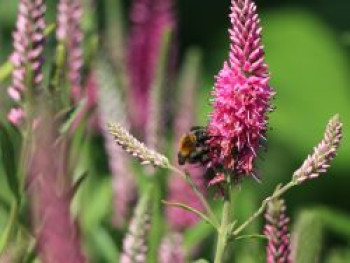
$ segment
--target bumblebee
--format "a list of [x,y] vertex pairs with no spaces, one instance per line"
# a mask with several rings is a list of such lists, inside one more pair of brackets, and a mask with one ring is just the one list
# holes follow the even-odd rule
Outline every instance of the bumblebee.
[[209,159],[209,148],[207,144],[209,137],[204,127],[199,126],[195,126],[190,129],[190,132],[184,135],[180,139],[179,144],[178,161],[179,165],[183,165],[187,162],[190,164],[198,163],[203,164],[207,163]]

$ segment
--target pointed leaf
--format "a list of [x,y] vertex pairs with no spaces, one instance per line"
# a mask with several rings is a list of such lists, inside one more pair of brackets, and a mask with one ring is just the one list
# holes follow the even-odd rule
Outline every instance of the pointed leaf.
[[12,193],[18,202],[20,198],[20,194],[19,185],[17,174],[17,166],[18,164],[16,158],[16,154],[14,146],[13,139],[10,135],[10,130],[4,125],[0,124],[0,160],[4,168],[5,173],[8,185]]

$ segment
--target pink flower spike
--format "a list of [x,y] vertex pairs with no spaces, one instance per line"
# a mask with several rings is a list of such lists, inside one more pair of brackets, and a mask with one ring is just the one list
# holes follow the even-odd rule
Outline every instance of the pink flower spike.
[[219,72],[212,93],[213,97],[213,108],[207,130],[211,138],[209,142],[210,147],[211,159],[209,166],[216,168],[221,167],[233,174],[235,180],[239,180],[244,176],[256,176],[254,162],[262,145],[261,142],[266,137],[267,123],[268,118],[267,113],[271,111],[270,100],[275,93],[268,84],[269,78],[269,74],[264,59],[263,47],[261,43],[261,29],[256,11],[256,7],[252,0],[232,0],[231,17],[232,28],[229,30],[231,42],[229,61],[224,63],[223,69]]
[[67,155],[68,148],[66,141],[57,139],[59,127],[54,120],[53,115],[46,113],[51,112],[44,103],[35,119],[41,121],[35,121],[34,125],[32,145],[30,149],[34,149],[31,153],[28,168],[27,177],[29,198],[32,217],[32,231],[34,234],[37,242],[36,247],[41,262],[59,263],[63,262],[68,263],[83,263],[88,262],[85,256],[80,243],[80,230],[76,220],[72,216],[70,209],[73,196],[75,191],[68,175]]
[[22,121],[25,116],[25,114],[22,108],[12,108],[8,114],[7,115],[8,120],[13,124],[13,125],[18,126],[20,125]]
[[[37,88],[42,82],[43,78],[42,67],[44,59],[43,54],[45,39],[44,35],[45,23],[45,12],[46,8],[43,0],[20,0],[19,3],[16,28],[12,35],[13,37],[13,44],[14,50],[10,57],[10,60],[14,67],[12,74],[12,84],[10,88],[8,88],[8,94],[15,102],[19,102],[22,98],[23,92],[27,89],[30,93],[32,89]],[[22,109],[18,108],[13,108],[8,114],[8,120],[17,126],[24,116],[25,115]],[[26,79],[28,76],[28,65],[32,68],[33,72],[30,84]]]
[[158,252],[158,262],[161,263],[182,263],[186,262],[184,250],[182,247],[183,243],[183,238],[182,234],[178,233],[172,233],[164,237],[161,243],[160,248]]
[[134,0],[131,9],[131,23],[132,25],[127,53],[127,60],[130,79],[130,100],[129,104],[131,122],[139,130],[144,131],[148,117],[150,98],[150,90],[155,76],[158,58],[160,54],[160,51],[164,30],[174,28],[173,0]]
[[267,210],[265,215],[266,223],[264,233],[268,239],[268,243],[266,249],[266,263],[291,263],[290,254],[290,236],[288,228],[289,218],[285,214],[286,208],[284,200],[280,200],[272,200],[268,205]]
[[56,36],[59,42],[63,43],[66,47],[68,56],[67,57],[68,77],[71,87],[71,91],[73,99],[77,104],[77,101],[83,96],[81,72],[84,63],[83,50],[83,41],[84,35],[80,24],[83,13],[82,5],[80,0],[60,0],[57,7],[58,12],[57,19],[57,27]]

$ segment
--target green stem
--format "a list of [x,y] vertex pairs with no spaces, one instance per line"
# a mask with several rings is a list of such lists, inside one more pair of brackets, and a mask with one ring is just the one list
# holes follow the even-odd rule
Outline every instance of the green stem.
[[183,177],[189,184],[196,195],[200,201],[203,205],[205,210],[206,210],[211,221],[216,227],[217,229],[219,226],[219,222],[217,218],[211,208],[208,202],[191,178],[188,174],[183,172],[177,168],[171,165],[170,164],[169,169],[177,173]]
[[18,208],[18,204],[17,200],[14,200],[11,205],[9,220],[3,233],[1,237],[0,244],[0,253],[3,253],[7,246],[11,238],[12,233],[13,235],[15,225],[16,225],[17,220]]
[[222,219],[220,228],[218,232],[218,240],[216,250],[215,259],[214,263],[222,263],[224,259],[225,251],[228,242],[229,236],[230,216],[231,202],[230,191],[228,190],[224,198],[224,202],[222,215]]
[[0,66],[0,81],[1,83],[7,79],[11,74],[14,68],[13,64],[12,64],[9,60],[4,63],[4,64]]
[[255,234],[252,234],[248,235],[244,235],[236,237],[235,240],[251,239],[262,239],[267,240],[267,237],[265,235]]
[[263,201],[261,205],[257,211],[241,225],[234,230],[232,234],[233,236],[233,238],[239,234],[249,225],[265,211],[267,205],[270,200],[278,198],[286,192],[297,184],[295,181],[292,181],[290,182],[281,188],[279,188],[269,197],[264,200]]

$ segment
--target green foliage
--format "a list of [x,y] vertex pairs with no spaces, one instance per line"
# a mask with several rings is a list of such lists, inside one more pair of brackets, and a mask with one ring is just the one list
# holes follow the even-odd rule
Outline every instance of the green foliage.
[[[319,261],[321,257],[321,251],[323,242],[326,238],[328,233],[334,233],[344,240],[350,241],[349,229],[350,221],[350,216],[338,211],[323,207],[305,210],[300,213],[296,220],[292,235],[292,246],[295,262],[312,262]],[[326,262],[344,262],[348,261],[339,261],[347,255],[344,251],[331,250]]]
[[[245,184],[244,188],[239,191],[235,188],[234,199],[233,212],[235,217],[238,221],[238,224],[245,220],[258,209],[258,202],[257,195],[254,189],[256,185],[252,184]],[[249,263],[258,262],[264,262],[264,252],[260,244],[266,244],[266,242],[258,239],[243,239],[243,240],[232,243],[229,248],[232,249],[232,256],[235,260],[235,262],[245,262]],[[251,224],[243,234],[250,234],[261,233],[261,225],[259,221],[256,221]]]
[[321,220],[316,213],[308,211],[304,211],[299,215],[294,228],[292,236],[293,258],[294,262],[319,262],[320,252],[322,245],[323,238],[322,233],[322,228],[323,226]]
[[331,251],[325,260],[325,263],[343,263],[350,262],[350,250],[335,249]]
[[[315,15],[302,9],[296,9],[287,8],[265,13],[262,18],[264,29],[264,43],[266,47],[266,58],[272,73],[272,86],[278,91],[275,102],[277,109],[271,116],[270,126],[278,130],[272,135],[299,154],[308,153],[310,146],[314,145],[321,137],[324,127],[324,122],[335,113],[339,113],[344,123],[350,123],[349,93],[348,69],[345,50],[337,43],[335,35],[327,25]],[[336,161],[338,167],[346,167],[348,158],[345,153],[350,151],[350,144],[344,143]],[[350,130],[344,129],[344,137],[350,137]]]
[[198,259],[200,260],[196,260],[191,263],[208,263],[210,262],[204,259]]
[[0,160],[3,166],[5,177],[6,175],[8,185],[15,199],[19,202],[20,198],[20,185],[17,172],[18,168],[18,157],[16,153],[16,147],[15,138],[16,133],[13,127],[7,124],[3,117],[1,117],[0,130]]

